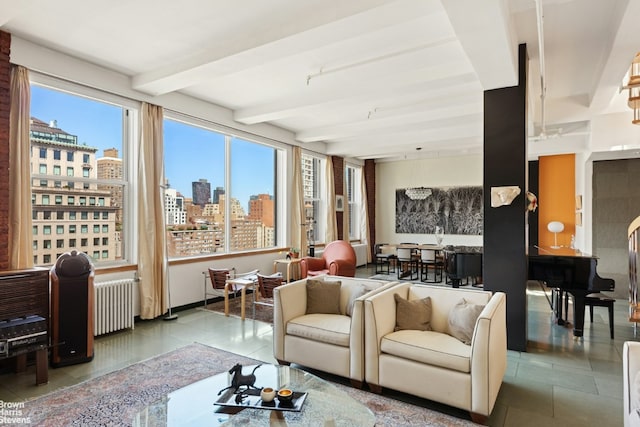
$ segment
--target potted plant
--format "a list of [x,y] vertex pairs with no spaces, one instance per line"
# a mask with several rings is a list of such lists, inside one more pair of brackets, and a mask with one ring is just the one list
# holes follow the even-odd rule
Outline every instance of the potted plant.
[[298,258],[299,256],[300,251],[299,248],[291,247],[289,251],[289,254],[290,258]]

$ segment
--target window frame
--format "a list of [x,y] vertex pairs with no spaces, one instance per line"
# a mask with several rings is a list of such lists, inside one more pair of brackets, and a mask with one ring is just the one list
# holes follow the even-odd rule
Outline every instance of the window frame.
[[[325,240],[327,225],[327,215],[328,205],[324,196],[327,192],[326,162],[328,161],[327,157],[309,151],[303,150],[302,155],[301,164],[305,156],[313,161],[317,162],[317,177],[314,177],[315,181],[313,184],[314,188],[313,192],[318,194],[311,198],[304,197],[304,187],[303,190],[303,200],[305,205],[309,202],[315,204],[314,209],[314,216],[313,223],[315,239],[312,241],[316,245],[321,245],[326,244]],[[302,178],[304,184],[304,175]]]
[[[344,175],[345,183],[345,199],[346,208],[349,209],[349,240],[353,241],[362,239],[360,232],[360,225],[361,219],[359,214],[362,201],[362,181],[361,183],[362,175],[361,170],[362,166],[349,163],[345,163],[345,171]],[[349,186],[351,186],[351,192],[349,192]]]
[[[30,76],[30,84],[100,103],[116,107],[121,111],[120,120],[122,131],[121,146],[119,152],[122,163],[122,171],[123,175],[121,179],[112,179],[86,178],[75,176],[75,169],[71,168],[72,176],[68,176],[72,181],[65,182],[65,188],[74,189],[86,188],[91,182],[101,185],[120,186],[122,194],[121,219],[114,228],[121,248],[114,253],[118,254],[118,259],[107,261],[101,261],[95,268],[106,268],[137,263],[137,229],[136,220],[137,206],[135,202],[135,190],[138,184],[129,178],[136,169],[138,155],[135,142],[138,137],[139,125],[138,121],[141,102],[136,100],[62,79],[35,71],[31,71]],[[63,149],[60,156],[70,162],[79,160],[77,156]],[[101,157],[102,151],[96,152],[96,158]],[[45,158],[50,157],[46,153],[52,150],[45,150]],[[38,160],[34,154],[33,159]]]
[[[287,198],[282,196],[287,194],[287,169],[288,161],[291,155],[291,149],[290,145],[256,135],[228,128],[212,122],[191,116],[187,116],[178,112],[166,109],[164,113],[164,119],[174,121],[189,126],[193,126],[208,131],[214,132],[223,136],[225,141],[225,182],[223,186],[226,194],[233,194],[231,178],[230,151],[231,138],[237,138],[247,142],[266,146],[274,150],[275,154],[274,192],[275,220],[275,241],[273,247],[232,250],[230,246],[231,226],[231,221],[225,221],[224,236],[224,249],[220,252],[214,252],[206,254],[176,257],[172,256],[168,259],[194,259],[211,256],[247,253],[283,246],[287,240],[286,227],[288,212],[287,206],[288,202]],[[225,218],[231,218],[231,203],[225,203]]]

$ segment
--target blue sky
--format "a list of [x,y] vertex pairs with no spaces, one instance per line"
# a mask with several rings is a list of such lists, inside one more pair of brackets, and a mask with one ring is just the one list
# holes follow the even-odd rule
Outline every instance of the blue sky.
[[[31,100],[31,115],[46,122],[56,120],[59,128],[78,137],[78,143],[98,148],[97,157],[101,157],[105,148],[117,148],[122,157],[122,109],[119,107],[32,85]],[[192,182],[204,178],[210,182],[212,190],[217,186],[224,187],[224,137],[220,134],[169,120],[164,121],[165,174],[171,187],[176,189],[186,197],[192,197]],[[231,143],[233,196],[239,199],[245,209],[248,209],[248,200],[251,195],[262,193],[274,194],[274,149],[234,138]]]

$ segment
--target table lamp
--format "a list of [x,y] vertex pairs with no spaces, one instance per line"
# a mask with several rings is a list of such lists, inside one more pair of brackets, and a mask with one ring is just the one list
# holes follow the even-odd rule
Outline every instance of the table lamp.
[[562,232],[564,229],[564,225],[562,222],[556,221],[551,221],[553,222],[549,222],[547,227],[549,231],[554,233],[554,245],[550,247],[556,249],[561,247],[559,245],[558,247],[557,237],[557,233]]

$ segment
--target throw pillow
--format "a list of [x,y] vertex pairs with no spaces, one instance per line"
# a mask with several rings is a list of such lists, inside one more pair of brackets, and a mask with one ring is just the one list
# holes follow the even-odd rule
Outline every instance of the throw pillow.
[[404,330],[412,330],[431,331],[432,329],[430,324],[432,311],[431,300],[430,296],[422,299],[414,300],[410,301],[397,294],[393,294],[396,302],[396,322],[395,331]]
[[484,305],[473,304],[462,298],[452,309],[449,314],[448,319],[449,328],[451,335],[461,341],[465,344],[470,345],[477,319],[484,308]]
[[364,295],[368,292],[364,285],[360,284],[352,287],[345,311],[347,316],[352,317],[353,308],[356,299]]
[[306,313],[309,314],[319,313],[324,314],[340,314],[340,297],[341,281],[326,281],[315,279],[307,279],[307,308]]

